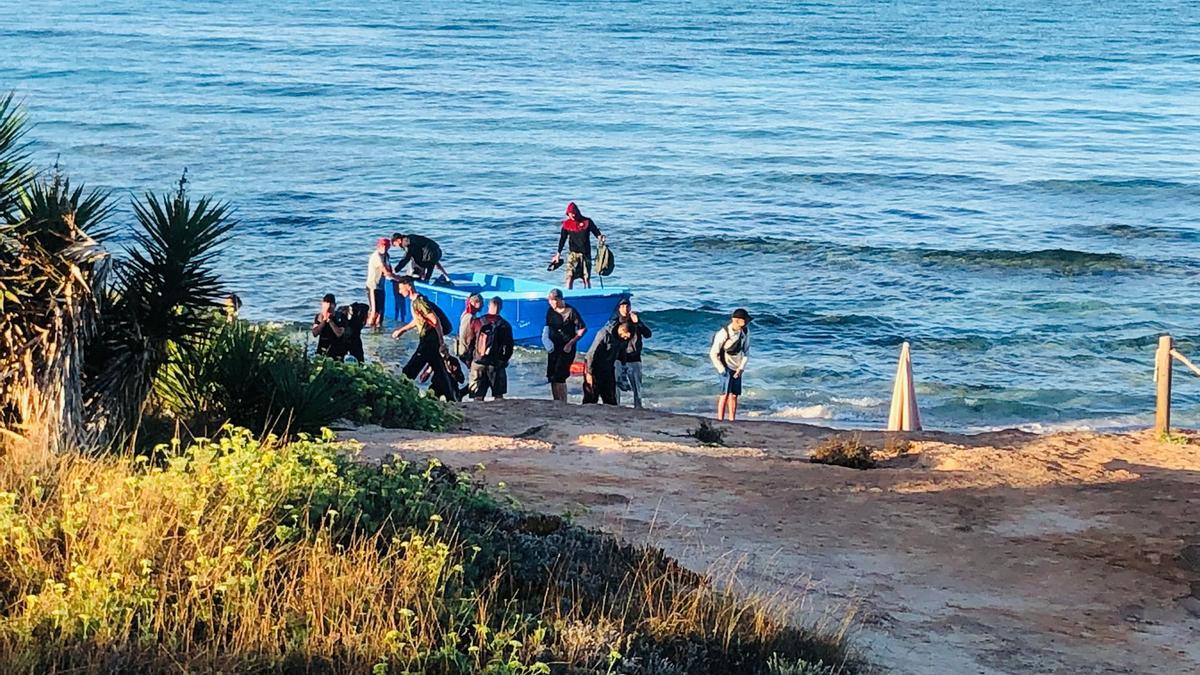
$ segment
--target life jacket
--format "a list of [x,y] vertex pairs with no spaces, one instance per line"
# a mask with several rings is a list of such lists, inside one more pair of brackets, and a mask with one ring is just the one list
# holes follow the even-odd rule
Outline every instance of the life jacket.
[[610,249],[605,242],[600,242],[597,249],[593,269],[595,273],[602,277],[610,275],[613,271],[615,264],[614,257]]

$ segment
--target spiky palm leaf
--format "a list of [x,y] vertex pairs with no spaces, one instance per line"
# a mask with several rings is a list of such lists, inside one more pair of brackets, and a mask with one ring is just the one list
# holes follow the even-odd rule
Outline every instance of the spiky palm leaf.
[[11,215],[17,202],[21,189],[31,181],[33,175],[29,159],[28,146],[22,142],[28,128],[23,110],[19,107],[11,93],[0,99],[0,223],[12,221]]
[[88,392],[99,423],[107,425],[109,435],[135,431],[158,369],[167,361],[172,344],[187,349],[204,334],[224,291],[213,266],[216,255],[234,223],[229,206],[206,197],[193,204],[184,192],[182,188],[175,194],[160,198],[150,193],[132,203],[138,224],[129,261],[117,267],[112,306],[105,310],[101,346],[88,354],[93,364]]

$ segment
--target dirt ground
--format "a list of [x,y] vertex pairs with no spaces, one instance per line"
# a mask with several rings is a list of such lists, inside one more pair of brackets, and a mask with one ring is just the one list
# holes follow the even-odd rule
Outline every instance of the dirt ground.
[[[905,673],[1200,673],[1200,436],[1167,443],[1149,436],[1077,433],[1036,436],[1013,431],[973,436],[922,434],[913,436],[907,451],[885,459],[881,468],[863,471],[809,463],[808,454],[823,438],[843,432],[803,425],[760,421],[733,424],[722,447],[703,447],[687,435],[699,418],[661,413],[523,400],[465,406],[466,423],[456,434],[432,434],[365,428],[345,435],[364,441],[366,456],[436,456],[451,466],[485,465],[488,483],[500,483],[527,508],[572,515],[578,522],[659,546],[696,570],[737,568],[739,580],[756,590],[803,596],[810,618],[858,607],[855,640],[882,671]],[[862,440],[885,447],[884,435],[867,433]]]

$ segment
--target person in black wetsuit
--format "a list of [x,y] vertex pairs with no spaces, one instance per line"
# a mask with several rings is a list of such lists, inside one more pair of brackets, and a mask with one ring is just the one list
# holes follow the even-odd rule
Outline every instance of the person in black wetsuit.
[[542,336],[543,345],[547,352],[547,378],[550,384],[553,400],[560,401],[567,401],[567,389],[566,382],[570,375],[571,366],[575,359],[577,343],[586,332],[587,328],[582,318],[574,308],[566,303],[560,289],[552,289],[548,295],[549,307],[546,314],[546,322]]
[[586,363],[583,404],[600,402],[610,405],[618,405],[616,371],[617,361],[621,353],[625,351],[633,333],[630,322],[620,322],[616,327],[597,336],[586,357]]
[[442,349],[444,343],[441,322],[430,301],[414,289],[412,276],[401,276],[397,282],[402,296],[411,302],[413,317],[409,323],[395,330],[391,335],[398,340],[408,330],[417,330],[419,337],[417,349],[402,370],[403,374],[416,381],[426,367],[430,367],[431,375],[430,387],[434,394],[450,401],[457,400],[455,389],[448,374]]
[[449,280],[448,274],[440,262],[443,254],[439,245],[428,237],[412,234],[393,233],[391,240],[392,245],[405,249],[405,256],[395,265],[394,270],[397,274],[401,273],[405,265],[412,263],[412,276],[421,281],[428,282],[431,278],[435,268],[439,271],[444,279]]
[[331,293],[325,295],[322,300],[320,312],[315,315],[311,329],[312,335],[317,338],[316,354],[321,355],[329,355],[345,332],[345,320],[337,311],[335,295]]
[[574,279],[581,279],[585,288],[590,288],[590,278],[592,261],[591,250],[591,238],[593,234],[602,243],[606,238],[592,220],[582,215],[575,203],[571,201],[566,208],[567,218],[562,221],[557,249],[551,264],[560,262],[563,248],[567,244],[568,254],[566,263],[565,282],[568,290],[573,288]]

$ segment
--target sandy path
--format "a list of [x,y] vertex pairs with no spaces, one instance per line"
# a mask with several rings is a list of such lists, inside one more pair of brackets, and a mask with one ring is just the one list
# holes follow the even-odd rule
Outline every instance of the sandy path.
[[[349,434],[365,442],[367,456],[433,454],[454,467],[485,463],[488,482],[502,482],[528,508],[574,514],[578,521],[660,546],[695,569],[738,564],[740,580],[760,590],[806,594],[816,607],[842,611],[848,602],[860,605],[859,639],[873,661],[893,673],[1200,673],[1200,617],[1200,601],[1190,597],[1192,581],[1200,595],[1200,563],[1193,569],[1178,556],[1185,546],[1200,542],[1200,444],[1162,444],[1145,435],[1063,434],[1038,437],[1015,432],[970,436],[923,434],[885,468],[862,471],[810,464],[805,458],[812,447],[833,431],[810,426],[767,422],[738,423],[721,448],[701,447],[686,435],[696,418],[589,406],[564,408],[542,400],[468,406],[463,431],[440,435],[365,428]],[[884,445],[880,435],[866,435],[864,439]]]

